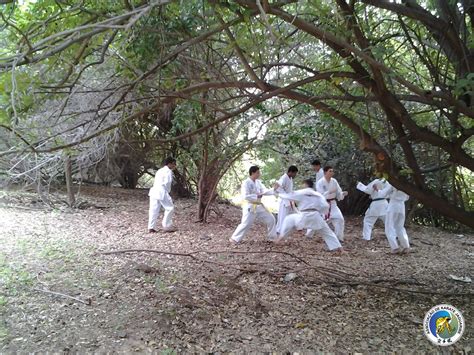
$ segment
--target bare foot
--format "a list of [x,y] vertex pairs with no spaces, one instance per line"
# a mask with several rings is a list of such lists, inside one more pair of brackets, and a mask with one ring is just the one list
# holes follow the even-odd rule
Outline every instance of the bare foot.
[[393,249],[391,250],[391,254],[397,255],[395,254],[400,254],[401,252],[400,248],[395,248],[397,249]]
[[229,242],[233,245],[235,246],[240,244],[242,243],[234,240],[235,239],[229,238]]
[[332,255],[336,256],[340,256],[348,254],[347,250],[346,252],[342,247],[335,249],[331,251]]
[[156,233],[158,232],[154,229],[150,229],[149,228],[148,233]]
[[285,238],[279,237],[281,238],[277,238],[273,240],[272,239],[273,244],[278,245],[284,245],[287,241],[287,239]]
[[411,248],[403,248],[400,252],[400,254],[405,255],[411,253]]

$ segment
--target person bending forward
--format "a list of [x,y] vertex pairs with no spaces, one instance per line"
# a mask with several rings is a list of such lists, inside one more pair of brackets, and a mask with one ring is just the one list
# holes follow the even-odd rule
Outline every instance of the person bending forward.
[[310,179],[304,181],[305,188],[296,191],[290,194],[279,194],[280,198],[298,202],[298,213],[289,215],[284,220],[281,234],[278,242],[288,237],[291,231],[295,229],[309,229],[316,232],[321,235],[330,251],[342,251],[342,246],[334,232],[329,227],[325,220],[323,219],[322,214],[326,214],[329,209],[329,205],[324,197],[313,189],[314,182]]

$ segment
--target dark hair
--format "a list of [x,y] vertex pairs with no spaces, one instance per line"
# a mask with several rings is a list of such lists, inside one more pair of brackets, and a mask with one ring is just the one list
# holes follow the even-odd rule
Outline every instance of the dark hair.
[[298,172],[298,168],[295,166],[293,165],[288,168],[288,172]]
[[321,165],[321,162],[319,160],[315,160],[310,164],[314,166],[317,165]]
[[164,161],[164,165],[168,165],[171,164],[176,163],[176,159],[172,157],[167,157]]
[[325,166],[323,170],[325,174],[328,170],[333,169],[333,167],[328,165],[329,166]]
[[261,169],[257,166],[251,166],[249,170],[249,175],[251,175],[256,172],[260,170]]
[[311,179],[305,179],[303,182],[310,188],[314,188],[314,181]]

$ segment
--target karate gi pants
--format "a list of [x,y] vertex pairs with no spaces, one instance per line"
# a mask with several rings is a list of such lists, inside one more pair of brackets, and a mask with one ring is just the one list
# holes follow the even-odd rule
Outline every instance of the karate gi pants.
[[380,200],[376,201],[372,201],[367,210],[364,217],[363,226],[363,240],[371,240],[371,236],[372,230],[377,220],[380,219],[385,223],[385,217],[388,205],[388,202],[385,200]]
[[159,200],[150,196],[149,215],[148,229],[156,229],[157,218],[158,218],[162,206],[164,210],[164,217],[163,215],[162,225],[164,228],[168,228],[172,226],[172,218],[174,211],[174,207],[172,199],[169,195],[165,195],[163,198]]
[[401,247],[405,249],[410,247],[408,236],[406,230],[404,226],[405,220],[405,214],[398,212],[393,212],[389,211],[386,216],[385,223],[385,232],[390,246],[392,250],[399,249],[399,243]]
[[363,222],[363,239],[366,240],[371,240],[371,236],[372,230],[377,220],[380,219],[385,225],[385,215],[380,216],[366,215],[365,216]]
[[[340,210],[335,201],[332,201],[328,203],[332,204],[331,205],[330,217],[329,218],[326,222],[332,224],[334,228],[334,232],[337,237],[339,241],[343,242],[344,240],[344,227],[345,223],[344,218],[341,211]],[[307,238],[311,238],[315,232],[310,229],[308,229],[306,233]]]
[[285,217],[293,213],[293,210],[291,206],[285,206],[283,202],[280,202],[279,207],[278,214],[278,218],[276,228],[276,232],[279,234],[281,234],[283,223]]
[[238,225],[231,238],[236,242],[240,242],[251,227],[255,221],[259,221],[266,225],[267,231],[268,239],[271,240],[276,238],[276,226],[275,217],[269,212],[261,205],[253,206],[255,205],[247,205],[242,208],[242,216],[241,223]]
[[281,235],[282,238],[286,238],[292,230],[297,229],[303,229],[308,228],[312,233],[316,232],[321,235],[327,246],[330,251],[342,247],[337,237],[334,232],[330,229],[328,225],[319,214],[319,212],[304,212],[302,213],[292,214],[286,217],[283,224]]

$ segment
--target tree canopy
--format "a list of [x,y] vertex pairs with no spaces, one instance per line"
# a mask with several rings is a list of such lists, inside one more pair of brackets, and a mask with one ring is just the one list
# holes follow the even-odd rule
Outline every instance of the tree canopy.
[[[362,165],[385,177],[394,185],[437,213],[469,226],[474,227],[472,184],[473,180],[474,58],[474,1],[415,1],[361,0],[301,1],[235,0],[182,1],[164,0],[136,1],[93,1],[39,0],[34,2],[5,1],[0,6],[1,24],[0,85],[1,165],[9,180],[49,181],[61,175],[64,157],[72,157],[75,172],[94,174],[102,161],[113,167],[125,186],[133,187],[141,176],[159,163],[159,158],[171,153],[186,162],[179,173],[200,196],[201,219],[206,220],[209,205],[216,199],[220,179],[248,152],[252,150],[281,164],[295,160],[303,164],[318,155],[355,171]],[[365,153],[355,158],[351,157],[352,146]]]

